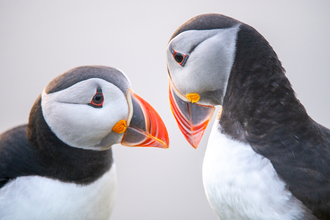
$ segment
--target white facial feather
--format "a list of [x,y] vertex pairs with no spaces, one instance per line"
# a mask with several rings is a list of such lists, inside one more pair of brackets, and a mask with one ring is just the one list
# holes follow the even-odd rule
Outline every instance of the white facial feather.
[[[74,147],[97,150],[101,150],[109,148],[111,144],[119,143],[123,134],[112,136],[117,139],[112,141],[104,146],[98,146],[104,138],[112,132],[112,127],[119,121],[123,119],[127,120],[128,112],[128,106],[126,98],[122,91],[114,85],[104,80],[97,78],[92,78],[75,84],[69,88],[48,94],[44,92],[42,94],[42,110],[45,120],[51,129],[56,135],[60,139],[67,144]],[[103,108],[95,108],[88,105],[91,101],[96,92],[97,86],[101,87],[104,98]]]
[[287,190],[285,184],[278,176],[270,161],[269,160],[254,152],[251,146],[232,139],[219,132],[219,121],[216,120],[210,136],[203,164],[203,182],[207,197],[212,208],[222,220],[233,219],[241,219],[262,220],[266,219],[273,220],[284,220],[301,219],[306,207]]
[[[204,30],[194,30],[186,31],[178,35],[169,44],[167,50],[167,62],[172,80],[174,84],[181,94],[185,95],[189,93],[201,93],[207,91],[213,91],[219,89],[226,90],[227,85],[230,73],[235,57],[236,43],[237,33],[239,29],[239,25],[226,29]],[[180,66],[173,57],[172,53],[172,49],[180,53],[190,55],[184,67]]]
[[71,220],[108,220],[113,209],[116,195],[116,191],[117,181],[115,164],[113,164],[110,170],[99,179],[93,183],[85,186],[72,183],[65,183],[55,180],[38,176],[31,176],[19,177],[7,183],[4,187],[0,189],[0,220],[26,220],[30,219],[37,220],[56,220],[60,219]]

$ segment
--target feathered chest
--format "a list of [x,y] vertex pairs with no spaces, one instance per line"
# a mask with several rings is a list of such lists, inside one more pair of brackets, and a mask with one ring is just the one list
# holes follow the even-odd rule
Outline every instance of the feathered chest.
[[254,152],[249,145],[232,139],[228,136],[220,132],[219,121],[215,121],[209,140],[204,160],[203,169],[203,177],[204,187],[210,204],[213,209],[222,220],[231,219],[291,219],[301,219],[305,208],[302,203],[293,196],[286,188],[286,184],[279,178],[270,161],[266,158]]
[[72,183],[66,183],[48,178],[36,176],[29,176],[19,177],[13,180],[0,189],[0,219],[36,219],[40,220],[45,219],[68,219],[72,220],[91,219],[109,219],[114,203],[116,184],[116,170],[114,164],[111,169],[100,178],[91,184],[85,185],[79,185]]

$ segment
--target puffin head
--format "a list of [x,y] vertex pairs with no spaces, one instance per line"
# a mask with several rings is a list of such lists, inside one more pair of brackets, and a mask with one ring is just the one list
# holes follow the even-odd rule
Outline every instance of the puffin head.
[[113,144],[120,143],[126,146],[136,146],[168,148],[169,142],[167,130],[162,120],[155,110],[144,100],[133,92],[129,81],[124,73],[114,68],[102,66],[83,66],[69,70],[56,78],[48,84],[35,104],[30,115],[28,136],[32,137],[37,128],[35,121],[40,119],[35,112],[41,111],[44,120],[50,129],[56,136],[59,140],[72,147],[93,150],[108,150]]
[[[171,108],[180,129],[188,141],[196,149],[215,109],[214,106],[223,105],[229,95],[227,95],[229,89],[228,84],[232,77],[241,87],[245,83],[244,78],[251,69],[257,70],[263,64],[263,60],[259,66],[255,65],[247,66],[248,64],[257,62],[250,62],[247,57],[258,60],[258,54],[262,57],[269,58],[264,54],[260,55],[262,51],[272,51],[267,42],[256,30],[249,26],[232,18],[218,14],[204,14],[195,17],[189,20],[177,29],[170,39],[166,51],[167,66],[169,82],[170,86],[169,91]],[[243,77],[240,78],[232,75],[237,71],[239,67]]]

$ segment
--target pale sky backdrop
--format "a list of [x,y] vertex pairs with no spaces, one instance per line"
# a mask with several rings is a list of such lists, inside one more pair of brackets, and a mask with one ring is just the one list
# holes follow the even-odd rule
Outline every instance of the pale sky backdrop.
[[166,150],[150,148],[130,148],[117,145],[113,147],[118,176],[118,195],[116,205],[111,220],[139,219],[144,220],[217,220],[216,216],[210,208],[204,193],[202,181],[202,163],[211,126],[206,131],[198,149],[193,149],[179,132],[169,107],[167,74],[165,56],[165,51],[169,38],[178,27],[193,16],[204,13],[220,13],[236,18],[256,28],[270,43],[278,55],[298,96],[313,119],[330,128],[330,87],[330,2],[326,0],[289,0],[272,1],[256,0],[243,1],[235,0],[230,1],[218,0],[171,0],[161,1],[141,0],[93,1],[61,0],[53,1],[31,0],[0,0],[0,132],[27,122],[30,109],[35,100],[47,84],[58,75],[74,67],[85,65],[104,65],[119,68],[127,74],[132,84],[134,91],[150,103],[158,112],[165,122],[170,135],[170,148]]

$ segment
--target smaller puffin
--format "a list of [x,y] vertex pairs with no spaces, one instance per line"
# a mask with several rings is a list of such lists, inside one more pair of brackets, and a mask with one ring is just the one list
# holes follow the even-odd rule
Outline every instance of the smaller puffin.
[[232,18],[218,14],[204,14],[192,18],[177,29],[170,39],[166,52],[167,64],[170,87],[170,106],[180,129],[191,145],[196,148],[217,105],[222,106],[212,130],[203,162],[203,181],[206,194],[210,205],[221,220],[238,219],[263,220],[268,219],[275,220],[330,219],[330,130],[317,123],[308,116],[305,109],[296,97],[279,59],[265,38],[252,27]]
[[165,126],[159,115],[148,103],[133,92],[129,81],[125,74],[114,68],[103,66],[82,66],[70,70],[57,77],[49,83],[35,102],[31,110],[28,124],[14,128],[0,135],[0,220],[23,220],[27,219],[42,220],[46,219],[93,220],[108,220],[112,211],[116,192],[116,168],[113,160],[111,146],[118,143],[132,147],[138,146],[149,147],[168,148],[169,144],[168,134]]

